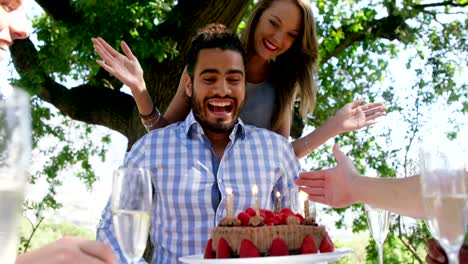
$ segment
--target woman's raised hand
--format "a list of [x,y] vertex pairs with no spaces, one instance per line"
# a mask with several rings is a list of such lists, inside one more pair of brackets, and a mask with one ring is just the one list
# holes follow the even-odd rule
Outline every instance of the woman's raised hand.
[[121,43],[121,47],[125,55],[121,54],[109,45],[105,40],[100,37],[92,39],[95,49],[101,57],[103,59],[96,62],[108,72],[117,78],[131,89],[134,95],[136,91],[141,93],[142,89],[146,90],[146,86],[144,81],[142,68],[137,58],[133,54],[131,50],[123,40]]
[[363,99],[360,99],[353,102],[347,104],[340,109],[335,115],[332,119],[335,123],[339,133],[348,132],[372,125],[377,123],[377,118],[386,115],[386,106],[382,103],[373,103],[362,105]]

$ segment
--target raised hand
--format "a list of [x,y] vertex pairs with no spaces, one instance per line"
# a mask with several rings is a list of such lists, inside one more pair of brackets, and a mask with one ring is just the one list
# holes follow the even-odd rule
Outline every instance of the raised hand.
[[308,194],[310,200],[336,207],[346,207],[356,202],[353,196],[353,185],[360,175],[352,163],[352,161],[339,149],[339,144],[335,144],[333,148],[333,153],[337,161],[337,166],[334,168],[317,171],[304,172],[300,174],[300,178],[295,182],[300,188]]
[[103,60],[97,60],[98,64],[111,74],[117,78],[131,89],[134,96],[136,92],[146,91],[146,86],[143,77],[143,70],[138,60],[124,41],[121,42],[121,47],[125,55],[121,54],[113,48],[102,38],[98,37],[99,38],[92,38],[95,49]]
[[347,104],[340,109],[335,115],[332,119],[340,133],[353,131],[358,129],[372,125],[377,123],[377,118],[385,115],[386,111],[386,106],[382,103],[373,103],[362,105],[363,99],[360,99],[353,102]]

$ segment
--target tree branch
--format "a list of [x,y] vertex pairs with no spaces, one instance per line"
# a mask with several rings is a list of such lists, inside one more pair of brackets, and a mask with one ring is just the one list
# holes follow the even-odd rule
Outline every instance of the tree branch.
[[[132,118],[136,108],[133,98],[129,95],[116,90],[109,89],[102,86],[98,86],[89,84],[85,84],[69,89],[63,85],[54,81],[51,77],[49,77],[41,67],[37,55],[37,51],[30,39],[24,40],[17,40],[11,49],[13,61],[17,71],[23,80],[28,80],[28,85],[34,89],[38,89],[37,96],[41,99],[52,104],[56,107],[64,114],[74,119],[92,124],[98,124],[103,125],[120,132],[125,135],[134,133],[132,128],[135,121],[139,122],[137,118]],[[104,73],[99,74],[104,76]]]
[[351,46],[357,42],[361,41],[368,37],[377,38],[382,38],[392,40],[399,39],[397,40],[402,40],[399,29],[404,26],[406,26],[404,17],[400,15],[388,15],[390,16],[381,19],[369,21],[366,25],[363,26],[363,29],[357,32],[350,30],[350,26],[343,26],[341,29],[345,36],[343,40],[331,51],[326,53],[321,59],[320,64],[324,64],[331,58],[336,56],[342,52],[347,48]]
[[457,3],[453,1],[444,1],[442,2],[426,4],[418,4],[412,5],[413,8],[418,9],[423,9],[433,7],[439,7],[443,6],[444,7],[448,6],[457,7],[463,7],[468,6],[468,3]]
[[79,24],[82,20],[81,15],[78,14],[72,5],[72,1],[70,0],[51,1],[45,0],[35,0],[41,7],[45,12],[55,20],[64,22],[68,24]]

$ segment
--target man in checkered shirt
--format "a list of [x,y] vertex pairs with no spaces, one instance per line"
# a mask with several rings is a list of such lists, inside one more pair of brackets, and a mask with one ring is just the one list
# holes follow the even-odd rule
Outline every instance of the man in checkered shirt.
[[[192,104],[192,110],[185,120],[151,132],[140,139],[132,148],[125,159],[124,166],[131,167],[146,167],[151,169],[154,194],[150,236],[154,248],[153,263],[179,263],[178,258],[185,255],[202,254],[211,229],[217,225],[224,216],[227,196],[226,188],[232,188],[235,199],[234,207],[237,212],[255,206],[251,188],[256,184],[259,190],[258,197],[261,208],[271,208],[277,202],[275,192],[280,191],[283,205],[289,206],[292,190],[300,169],[300,165],[289,142],[281,136],[270,131],[245,124],[237,117],[244,103],[246,78],[246,55],[238,37],[218,24],[203,29],[192,42],[187,58],[187,69],[189,77],[184,78],[186,93]],[[112,221],[111,209],[109,203],[103,213],[101,222],[97,231],[98,240],[110,243],[121,264],[127,262],[115,237]]]

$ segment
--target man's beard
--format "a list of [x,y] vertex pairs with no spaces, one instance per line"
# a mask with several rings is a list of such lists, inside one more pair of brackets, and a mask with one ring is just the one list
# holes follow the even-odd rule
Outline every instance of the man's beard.
[[[204,101],[213,98],[221,98],[223,97],[215,96],[209,98],[205,98],[205,100],[199,104],[197,104],[197,97],[196,97],[192,86],[192,93],[191,102],[192,108],[195,118],[200,124],[202,128],[215,133],[225,133],[231,131],[237,122],[239,113],[243,106],[244,102],[237,109],[233,109],[232,119],[231,122],[227,123],[224,122],[224,119],[217,119],[213,122],[206,119],[208,118],[203,114],[204,105]],[[228,98],[235,101],[235,105],[238,106],[238,102],[236,98],[227,96],[222,98]]]

